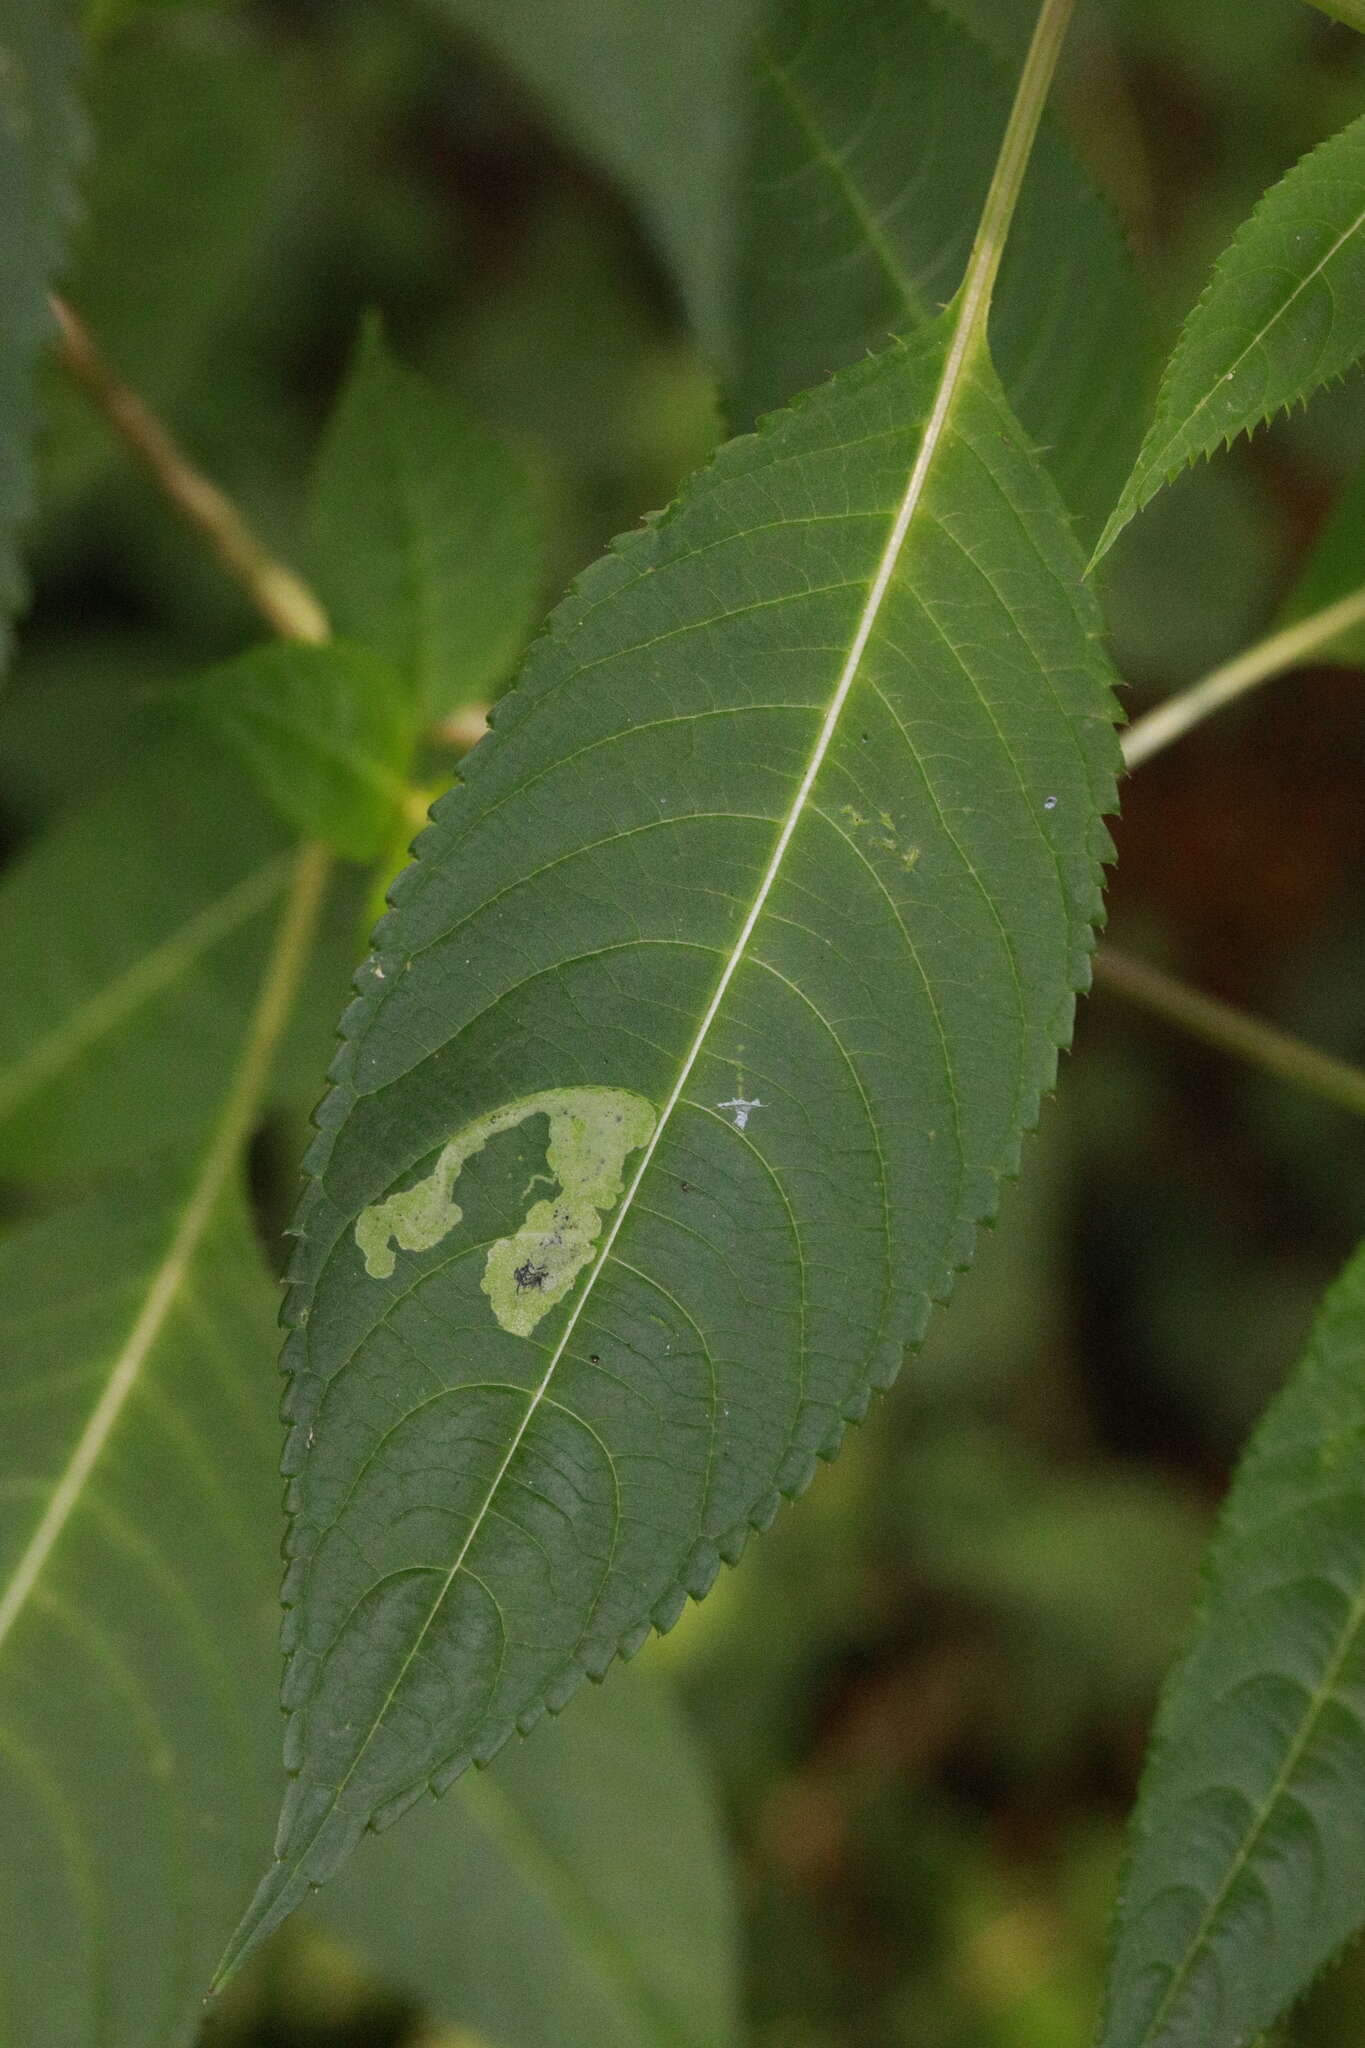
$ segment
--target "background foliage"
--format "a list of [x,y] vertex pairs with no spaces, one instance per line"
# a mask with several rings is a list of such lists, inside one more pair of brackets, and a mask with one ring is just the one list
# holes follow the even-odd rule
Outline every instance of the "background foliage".
[[[393,1889],[356,1868],[323,1918],[287,1929],[211,2022],[221,2045],[725,2041],[741,2009],[762,2048],[1066,2048],[1091,2034],[1123,1832],[1158,1684],[1185,1637],[1199,1558],[1234,1456],[1304,1342],[1317,1298],[1365,1227],[1365,1164],[1330,1111],[1169,1039],[1099,996],[1000,1224],[914,1369],[735,1575],[623,1680],[372,1851]],[[729,222],[717,200],[736,141],[721,57],[742,9],[692,10],[667,77],[581,60],[610,29],[606,3],[150,5],[93,5],[85,204],[67,288],[113,356],[278,546],[344,599],[357,547],[348,477],[381,460],[328,420],[346,378],[382,374],[357,336],[377,308],[394,355],[395,464],[439,431],[507,477],[508,531],[542,530],[472,645],[450,646],[447,620],[342,658],[410,666],[433,712],[495,687],[542,603],[710,453],[720,431],[718,265]],[[213,682],[213,718],[259,770],[261,679],[237,659],[256,626],[72,392],[53,378],[30,568],[36,596],[0,713],[0,930],[15,982],[0,1047],[0,1152],[17,1269],[52,1238],[48,1204],[93,1168],[191,1144],[217,1111],[232,1035],[221,1019],[246,1014],[283,877],[290,823],[218,764],[208,813],[192,756],[180,699],[233,660],[236,689]],[[1360,678],[1327,664],[1147,767],[1126,794],[1110,919],[1115,936],[1316,1040],[1361,1053]],[[1082,10],[1059,93],[1059,119],[1122,220],[1150,295],[1152,373],[1231,233],[1269,182],[1360,111],[1365,45],[1293,0],[1118,0]],[[1352,371],[1308,407],[1173,485],[1118,540],[1104,567],[1106,606],[1134,707],[1186,681],[1275,621],[1337,491],[1365,462],[1361,373]],[[366,904],[337,890],[253,1157],[252,1196],[269,1231],[282,1220]],[[203,896],[208,847],[217,913],[195,929],[207,978],[141,988],[138,1032],[86,998],[161,946]],[[1349,1954],[1293,2019],[1284,2038],[1322,2048],[1358,2040],[1365,1974]],[[345,786],[352,851],[371,850],[365,793],[411,741],[389,730],[358,736]],[[649,1815],[577,1792],[606,1754],[629,1785],[631,1730],[645,1729]],[[270,1311],[230,1206],[205,1255],[231,1261],[251,1328]],[[1014,59],[1034,9],[962,0],[951,9]],[[92,1271],[127,1220],[93,1212],[79,1221]],[[136,1231],[143,1263],[176,1190],[149,1189]],[[87,1034],[45,1052],[44,1018],[74,1006]],[[690,175],[659,173],[660,104]],[[66,929],[34,938],[33,903],[68,904]],[[501,1996],[478,1967],[494,1937],[506,1955]],[[542,2000],[522,2003],[527,1955],[545,1976]],[[264,1645],[275,1567],[258,1558]],[[275,1771],[270,1729],[260,1738],[265,1807]],[[435,747],[418,765],[439,782],[450,758]],[[668,1845],[691,1844],[687,1883]],[[634,1858],[652,1880],[619,1887]]]

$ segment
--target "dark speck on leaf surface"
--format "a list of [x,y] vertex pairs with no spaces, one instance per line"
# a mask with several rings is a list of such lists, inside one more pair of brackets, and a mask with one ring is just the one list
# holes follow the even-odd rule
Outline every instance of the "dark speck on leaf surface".
[[548,1276],[548,1269],[528,1261],[515,1270],[514,1277],[518,1292],[541,1288]]

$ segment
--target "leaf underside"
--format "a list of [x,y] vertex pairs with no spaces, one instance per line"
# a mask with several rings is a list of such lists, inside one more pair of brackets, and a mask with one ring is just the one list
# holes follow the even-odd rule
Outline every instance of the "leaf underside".
[[393,893],[320,1117],[289,1300],[288,1791],[277,1856],[230,1955],[239,1958],[375,1825],[500,1747],[698,1597],[892,1378],[1013,1171],[1087,974],[1116,758],[1110,679],[1063,512],[1010,416],[984,354],[949,355],[955,314],[727,446],[670,511],[588,571],[565,602]]
[[[198,2033],[204,1975],[239,1906],[268,1816],[277,1733],[269,1686],[275,1506],[268,1417],[275,1301],[239,1195],[227,1193],[187,1264],[168,1258],[184,1213],[186,1175],[162,1167],[123,1174],[117,1186],[0,1237],[0,1350],[5,1358],[0,1553],[0,1775],[5,1818],[0,1858],[0,2036],[12,2043],[60,2042],[64,2048],[175,2048]],[[150,1345],[138,1333],[157,1285],[169,1285],[170,1303]]]
[[1300,160],[1264,197],[1219,260],[1204,295],[1186,323],[1161,383],[1155,414],[1134,468],[1095,551],[1098,561],[1136,513],[1179,471],[1308,397],[1352,366],[1365,352],[1365,117],[1361,117]]
[[1365,1256],[1362,1247],[1324,1303],[1304,1360],[1260,1425],[1230,1493],[1215,1540],[1194,1641],[1167,1683],[1137,1815],[1116,1932],[1101,2048],[1232,2048],[1280,2017],[1365,1916],[1365,1606]]
[[[758,40],[754,63],[754,117],[736,306],[734,413],[741,425],[883,344],[890,334],[930,327],[962,276],[1012,96],[1012,77],[975,36],[921,0],[786,0]],[[1090,538],[1112,505],[1138,445],[1146,312],[1118,226],[1053,122],[1044,120],[1030,163],[991,311],[991,347],[1007,396]]]

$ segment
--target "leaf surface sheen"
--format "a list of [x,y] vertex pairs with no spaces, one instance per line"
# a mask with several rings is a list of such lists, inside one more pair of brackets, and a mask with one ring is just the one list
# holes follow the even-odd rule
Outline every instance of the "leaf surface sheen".
[[[1013,79],[977,36],[924,0],[786,0],[757,38],[753,66],[754,115],[736,303],[733,405],[740,425],[883,344],[889,335],[930,327],[959,284],[1009,108]],[[1092,538],[1113,502],[1138,445],[1146,312],[1119,228],[1054,122],[1043,120],[1002,264],[991,317],[992,353],[1014,412],[1041,448],[1063,496]]]
[[1365,355],[1365,119],[1364,115],[1303,157],[1263,198],[1219,260],[1204,295],[1187,320],[1162,380],[1153,422],[1095,553],[1098,561],[1132,518],[1179,471],[1306,399]]
[[1111,1961],[1101,2048],[1234,2048],[1276,2021],[1365,1917],[1365,1634],[1365,1251],[1362,1247],[1326,1299],[1302,1362],[1257,1429],[1229,1496],[1213,1544],[1194,1638],[1166,1685],[1135,1822]]
[[[561,607],[398,884],[353,1005],[313,1153],[289,1302],[288,1791],[277,1855],[229,1955],[236,1961],[375,1825],[481,1760],[698,1598],[888,1382],[971,1248],[1052,1075],[1087,968],[1116,758],[1109,675],[1063,511],[1012,422],[987,359],[953,309],[936,328],[853,369],[718,455],[674,507],[587,572]],[[515,1334],[489,1275],[528,1292],[597,1231],[582,1277],[526,1335]],[[528,1097],[574,1090],[559,1142]],[[375,1259],[376,1212],[408,1224]]]
[[274,1295],[235,1185],[197,1216],[195,1176],[175,1164],[124,1173],[117,1185],[0,1236],[0,1345],[4,1358],[0,1559],[0,1771],[6,1820],[0,1856],[0,2036],[12,2043],[62,2042],[64,2048],[177,2048],[199,2032],[203,1976],[237,1909],[268,1817],[276,1733],[269,1688],[275,1501],[269,1454]]

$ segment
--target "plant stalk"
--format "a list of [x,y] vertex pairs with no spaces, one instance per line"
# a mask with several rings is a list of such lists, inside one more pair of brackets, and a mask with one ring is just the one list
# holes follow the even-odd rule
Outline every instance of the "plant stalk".
[[1365,591],[1364,587],[1259,641],[1188,688],[1176,694],[1134,722],[1121,738],[1125,765],[1131,769],[1258,685],[1296,666],[1345,631],[1365,623]]
[[1095,981],[1223,1052],[1236,1056],[1277,1078],[1289,1081],[1354,1114],[1365,1118],[1365,1071],[1307,1044],[1108,945],[1094,956]]
[[289,568],[275,560],[230,500],[196,468],[160,420],[106,360],[86,326],[64,301],[53,298],[59,360],[182,517],[206,541],[221,564],[273,630],[285,638],[319,644],[330,638],[330,623],[316,597]]
[[964,329],[984,332],[985,318],[1029,159],[1076,0],[1043,0],[982,210],[964,278]]

